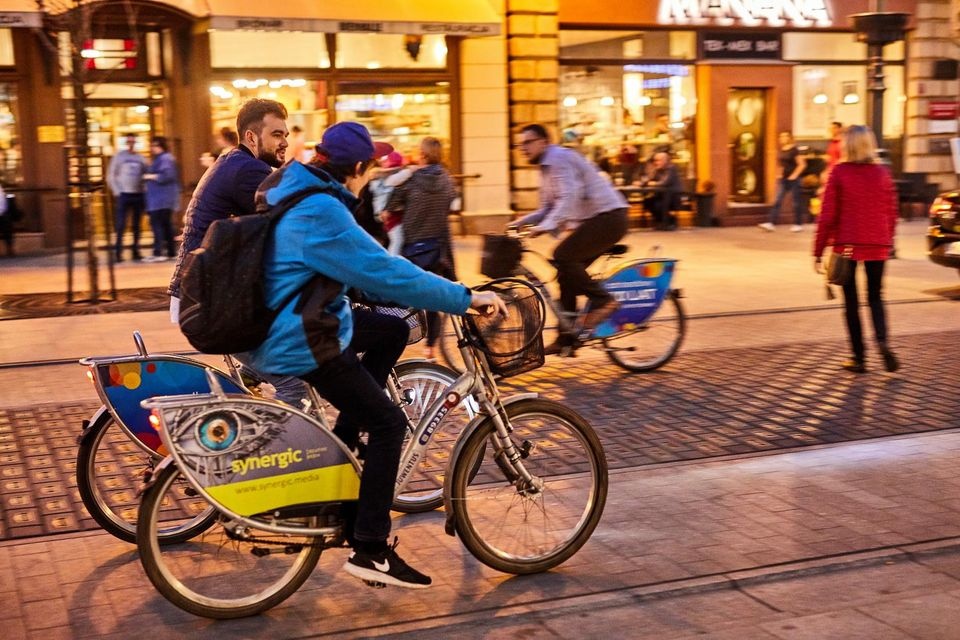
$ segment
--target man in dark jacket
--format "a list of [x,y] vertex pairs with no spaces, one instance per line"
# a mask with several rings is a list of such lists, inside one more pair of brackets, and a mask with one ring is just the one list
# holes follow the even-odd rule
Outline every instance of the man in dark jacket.
[[[284,162],[288,131],[286,124],[287,110],[280,102],[264,99],[251,99],[242,106],[237,117],[237,130],[241,139],[238,147],[222,154],[206,172],[197,186],[187,207],[183,239],[169,286],[171,322],[179,323],[180,287],[184,257],[190,252],[200,247],[206,231],[214,221],[237,215],[247,215],[255,212],[255,195],[260,183]],[[304,393],[303,382],[289,376],[274,376],[257,373],[275,387],[277,398],[296,405]]]
[[256,212],[254,198],[258,187],[274,168],[280,167],[284,161],[288,132],[286,124],[287,110],[280,102],[264,99],[251,99],[242,106],[237,116],[237,125],[241,140],[239,147],[221,155],[204,175],[194,191],[186,212],[183,240],[168,291],[171,296],[171,317],[175,322],[179,313],[179,300],[181,272],[185,255],[200,246],[207,229],[214,221],[236,215],[244,215]]

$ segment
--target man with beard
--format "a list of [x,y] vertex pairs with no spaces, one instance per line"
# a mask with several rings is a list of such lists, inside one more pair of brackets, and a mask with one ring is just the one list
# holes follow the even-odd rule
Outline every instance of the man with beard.
[[255,194],[259,185],[271,172],[273,168],[279,168],[284,163],[288,132],[286,124],[287,110],[281,103],[272,100],[256,98],[243,103],[237,117],[237,128],[240,138],[240,146],[218,156],[216,161],[205,173],[194,191],[186,211],[183,238],[168,291],[171,298],[171,321],[178,322],[181,272],[184,258],[188,253],[199,247],[208,228],[214,221],[236,215],[255,213]]
[[[545,128],[539,124],[530,124],[522,127],[519,148],[530,164],[540,165],[541,175],[539,209],[513,222],[511,226],[535,225],[529,230],[533,236],[546,232],[556,236],[569,232],[554,248],[554,263],[557,269],[561,308],[567,313],[577,312],[577,296],[586,295],[590,306],[583,323],[584,330],[592,329],[614,313],[619,305],[600,283],[592,279],[585,269],[627,233],[627,203],[623,196],[601,176],[598,169],[577,151],[551,143]],[[556,341],[545,348],[545,355],[559,354],[575,347],[576,337],[561,333]]]
[[[237,215],[247,215],[255,212],[255,194],[260,184],[273,170],[284,164],[289,132],[286,125],[287,109],[278,101],[256,98],[243,103],[237,117],[237,130],[240,139],[238,147],[222,153],[202,177],[194,192],[186,211],[183,240],[169,287],[171,321],[179,325],[180,287],[184,257],[190,252],[200,247],[206,231],[214,221]],[[254,373],[276,388],[276,398],[297,406],[305,395],[304,385],[299,379],[289,376],[276,376]],[[237,359],[244,363],[247,359],[245,354],[236,354]]]

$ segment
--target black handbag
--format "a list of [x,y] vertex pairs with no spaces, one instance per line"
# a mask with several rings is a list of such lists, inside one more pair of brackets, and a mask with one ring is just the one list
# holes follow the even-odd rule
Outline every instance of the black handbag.
[[841,253],[834,252],[830,254],[827,264],[827,280],[829,284],[841,286],[845,285],[853,275],[856,263],[852,258],[852,246],[847,245]]
[[441,261],[445,247],[442,241],[438,238],[430,238],[420,241],[404,244],[401,254],[406,258],[422,269],[428,270],[432,268]]

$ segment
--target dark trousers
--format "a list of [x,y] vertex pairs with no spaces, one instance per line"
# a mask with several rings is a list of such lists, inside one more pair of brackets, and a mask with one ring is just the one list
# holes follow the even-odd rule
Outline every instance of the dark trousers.
[[606,250],[625,236],[628,228],[627,208],[621,208],[602,213],[585,221],[556,246],[553,257],[557,269],[560,292],[560,303],[563,310],[571,313],[577,311],[577,295],[585,295],[593,307],[604,304],[613,298],[598,282],[593,280],[587,272],[587,268]]
[[0,214],[0,237],[6,245],[6,256],[14,256],[14,234],[12,217],[9,211],[8,211],[3,214]]
[[[868,307],[869,305],[876,340],[878,344],[885,344],[887,339],[887,330],[884,305],[882,298],[882,283],[885,261],[863,261],[866,274]],[[859,313],[859,302],[856,277],[855,277],[857,262],[854,267],[854,273],[843,287],[845,320],[847,325],[850,343],[854,358],[862,362],[865,357],[865,351],[862,326]]]
[[153,256],[161,256],[165,250],[167,257],[175,257],[172,222],[172,209],[158,209],[160,210],[149,211],[148,214],[151,227],[154,236],[153,251]]
[[777,190],[774,203],[769,213],[769,217],[768,221],[772,224],[777,224],[782,206],[785,199],[788,194],[792,197],[794,216],[794,223],[797,225],[803,225],[806,221],[807,214],[806,207],[810,204],[803,199],[801,186],[799,179],[793,180],[782,178],[777,181]]
[[[449,280],[453,281],[457,280],[451,245],[448,243],[444,253],[446,257],[428,270]],[[439,338],[441,333],[441,319],[440,314],[436,312],[428,311],[426,315],[427,322],[426,329],[427,346],[433,347]]]
[[644,202],[644,206],[651,214],[655,229],[666,230],[676,227],[676,221],[670,210],[670,206],[674,198],[674,193],[667,191],[659,191],[650,195]]
[[369,434],[354,521],[351,505],[344,507],[347,539],[374,542],[386,540],[391,530],[390,513],[406,424],[405,413],[383,392],[387,377],[405,348],[408,334],[408,327],[404,319],[362,310],[353,310],[354,332],[349,348],[302,378],[309,383],[340,412],[333,432],[349,447],[355,447],[361,430]]
[[132,220],[133,242],[133,248],[132,253],[135,259],[139,257],[139,247],[141,231],[141,220],[144,209],[144,193],[121,193],[116,199],[115,222],[115,234],[116,238],[115,251],[117,258],[122,258],[123,238],[129,213]]

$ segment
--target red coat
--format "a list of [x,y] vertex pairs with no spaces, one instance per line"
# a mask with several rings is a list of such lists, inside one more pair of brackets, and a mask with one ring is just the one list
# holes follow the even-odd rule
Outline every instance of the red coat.
[[843,162],[835,166],[831,172],[824,191],[814,246],[814,257],[821,257],[828,245],[833,246],[835,252],[842,253],[847,245],[853,248],[853,260],[886,260],[892,247],[898,213],[898,202],[897,195],[888,167],[879,164]]

